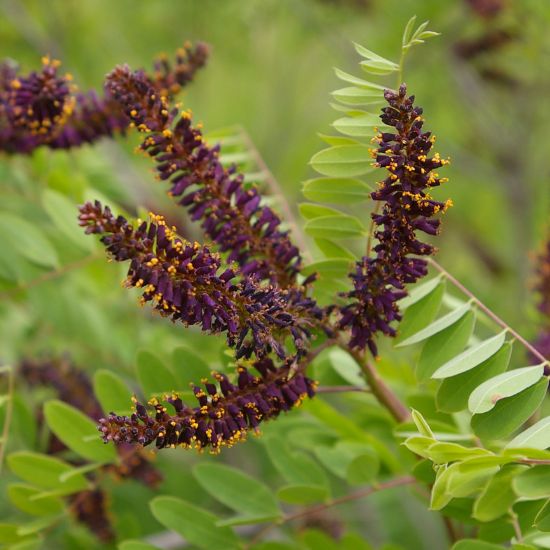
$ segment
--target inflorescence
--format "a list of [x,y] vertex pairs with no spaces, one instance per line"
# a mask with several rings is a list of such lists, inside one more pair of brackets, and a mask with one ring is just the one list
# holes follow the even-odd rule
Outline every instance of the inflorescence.
[[396,336],[396,329],[390,324],[401,319],[397,302],[406,295],[405,285],[416,281],[427,274],[427,262],[419,256],[433,255],[434,247],[417,239],[417,230],[430,235],[437,235],[440,221],[433,216],[446,210],[451,202],[441,203],[431,197],[428,190],[445,182],[434,170],[449,163],[438,155],[428,156],[435,140],[430,132],[423,132],[422,108],[414,106],[414,96],[407,97],[406,86],[402,84],[397,93],[386,89],[383,96],[389,105],[382,110],[381,120],[385,125],[395,128],[395,132],[383,132],[374,137],[379,147],[372,152],[377,166],[384,168],[389,172],[388,176],[371,195],[372,199],[383,203],[381,213],[373,213],[372,218],[376,228],[374,235],[378,242],[374,248],[374,257],[365,256],[356,263],[356,270],[351,276],[355,288],[346,295],[354,301],[343,307],[340,328],[351,328],[350,346],[362,349],[368,346],[373,355],[378,355],[374,337],[379,332],[391,336]]
[[205,143],[199,125],[192,126],[189,111],[178,115],[178,110],[169,106],[168,99],[152,87],[142,71],[132,72],[126,65],[115,69],[107,78],[106,89],[119,103],[136,128],[147,135],[140,147],[154,159],[159,180],[170,180],[170,195],[178,200],[179,204],[188,208],[193,220],[202,220],[202,227],[207,235],[213,240],[222,252],[228,252],[228,262],[237,261],[242,275],[253,275],[259,279],[266,279],[281,287],[292,285],[300,268],[301,260],[298,248],[292,244],[287,231],[281,231],[279,217],[268,207],[263,205],[257,188],[253,186],[246,188],[242,174],[237,174],[234,166],[224,167],[219,158],[219,145],[211,147]]
[[[55,149],[77,147],[85,143],[91,143],[101,138],[124,132],[130,123],[119,102],[113,99],[107,89],[101,98],[93,91],[77,93],[70,74],[59,75],[60,62],[44,56],[42,69],[23,76],[18,74],[16,67],[8,63],[0,64],[0,150],[10,153],[26,154],[43,145]],[[169,62],[165,55],[155,61],[153,74],[142,73],[149,87],[166,97],[171,97],[193,78],[196,71],[205,64],[208,53],[207,46],[199,42],[195,47],[187,44],[177,52],[174,63]]]
[[236,348],[237,358],[255,355],[260,358],[273,351],[281,358],[287,357],[283,339],[291,335],[297,355],[302,354],[311,335],[310,330],[324,315],[314,301],[301,292],[268,285],[261,286],[256,279],[247,276],[236,282],[237,273],[231,268],[221,269],[221,258],[204,246],[182,240],[161,216],[151,215],[151,223],[142,222],[136,230],[121,216],[115,217],[109,208],[96,204],[87,203],[81,207],[79,220],[87,233],[102,234],[101,240],[114,261],[130,261],[126,285],[143,289],[142,303],[153,301],[155,309],[163,315],[187,325],[199,325],[204,331],[227,334],[228,345]]
[[271,359],[266,357],[255,361],[252,365],[261,376],[253,376],[245,366],[239,366],[236,385],[230,382],[225,374],[213,373],[216,383],[203,379],[204,389],[198,386],[192,388],[199,405],[192,408],[185,405],[176,393],[164,398],[173,407],[174,414],[169,413],[166,406],[155,398],[148,403],[154,408],[155,414],[151,415],[146,407],[134,398],[135,412],[129,417],[112,414],[100,420],[99,428],[105,442],[126,443],[136,443],[146,446],[154,442],[157,448],[178,447],[202,449],[209,448],[216,453],[222,446],[230,446],[244,439],[250,430],[256,430],[260,423],[276,417],[282,412],[297,406],[307,397],[313,397],[315,393],[315,383],[301,373],[294,362],[287,360],[285,365],[277,368]]

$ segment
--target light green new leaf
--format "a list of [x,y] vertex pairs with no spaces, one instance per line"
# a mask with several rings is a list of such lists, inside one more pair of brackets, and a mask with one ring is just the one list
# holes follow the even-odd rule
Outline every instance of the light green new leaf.
[[455,310],[441,317],[423,329],[409,337],[399,342],[396,347],[402,347],[415,344],[424,340],[446,329],[456,323],[470,311],[470,304],[467,303]]
[[[0,219],[0,233],[2,236],[2,240],[7,242],[18,254],[37,265],[45,267],[59,267],[59,262],[57,252],[51,243],[37,227],[26,220],[8,212],[1,212]],[[78,230],[77,226],[74,230]]]
[[519,393],[511,397],[499,400],[494,408],[487,412],[482,414],[477,414],[472,417],[471,425],[475,432],[480,438],[485,439],[495,440],[503,438],[509,435],[521,426],[537,409],[540,405],[546,394],[548,383],[548,379],[544,378],[538,382]]
[[329,207],[312,203],[299,203],[299,211],[304,219],[309,220],[321,217],[334,216],[345,215],[342,211]]
[[195,506],[179,498],[168,496],[159,496],[150,501],[150,508],[153,515],[162,525],[180,534],[190,543],[206,550],[214,548],[235,549],[240,548],[239,539],[229,527],[220,527],[216,525],[218,517],[203,509]]
[[421,435],[428,438],[435,439],[433,432],[430,427],[427,421],[419,411],[412,409],[411,413],[412,419],[418,430]]
[[308,199],[313,201],[343,204],[355,204],[369,199],[372,188],[361,180],[348,178],[318,178],[308,180],[304,183],[302,191],[304,196]]
[[[384,102],[383,101],[382,96],[379,91],[367,90],[353,86],[339,89],[331,92],[331,95],[338,101],[345,104],[353,106],[358,105],[370,105]],[[332,145],[336,145],[336,143],[329,143]]]
[[396,340],[396,345],[422,330],[431,323],[438,313],[440,308],[445,290],[445,282],[442,281],[434,287],[430,293],[424,296],[406,309],[398,329],[398,336]]
[[366,73],[381,76],[390,74],[398,70],[398,66],[390,65],[389,64],[374,60],[368,60],[360,62],[360,65]]
[[353,253],[346,248],[328,239],[315,239],[315,244],[324,255],[327,259],[339,258],[343,258],[347,259],[356,260],[357,258]]
[[518,496],[528,499],[532,499],[547,498],[550,494],[550,466],[546,465],[537,465],[523,472],[513,480],[513,486],[514,490]]
[[38,500],[32,500],[33,496],[40,494],[41,490],[26,484],[18,483],[8,484],[7,492],[9,499],[17,508],[30,515],[43,516],[58,514],[63,510],[63,503],[60,498],[50,497]]
[[452,499],[452,495],[449,494],[448,489],[448,483],[455,470],[452,465],[451,467],[443,466],[437,470],[436,478],[432,488],[431,494],[430,509],[433,510],[439,510],[445,507]]
[[360,116],[352,116],[338,119],[331,125],[337,130],[344,135],[362,137],[374,135],[374,128],[379,127],[383,125],[378,115],[372,113],[368,113]]
[[315,238],[323,238],[340,239],[358,237],[363,237],[366,233],[366,229],[362,224],[359,219],[352,216],[344,215],[336,216],[324,216],[319,218],[315,218],[307,222],[304,227],[304,231],[309,235]]
[[405,27],[402,37],[402,45],[403,47],[407,45],[411,38],[414,29],[414,25],[416,20],[416,15],[413,15],[408,21]]
[[435,442],[425,452],[426,456],[430,458],[435,464],[443,464],[456,461],[461,461],[472,458],[482,456],[490,456],[493,454],[489,451],[478,447],[467,447],[451,442]]
[[475,367],[496,353],[501,348],[505,341],[506,331],[503,331],[495,336],[469,348],[462,353],[450,360],[434,372],[431,378],[440,379],[447,378],[451,376],[455,376],[471,369]]
[[105,369],[100,369],[94,375],[93,379],[94,393],[100,403],[104,413],[115,412],[119,414],[131,410],[131,393],[123,380],[119,376],[112,372]]
[[177,390],[182,390],[188,388],[178,388],[174,375],[169,368],[163,361],[154,354],[146,350],[141,350],[137,353],[136,364],[137,377],[144,394],[147,396],[155,394],[170,392]]
[[381,56],[359,44],[354,41],[354,46],[357,53],[361,56],[368,60],[374,60],[385,64],[390,67],[398,68],[397,64]]
[[550,447],[550,417],[545,417],[521,433],[506,445],[505,449],[522,448],[531,448],[543,450]]
[[492,521],[507,513],[516,500],[517,497],[512,488],[512,479],[528,467],[527,466],[517,465],[510,465],[504,467],[488,481],[482,492],[476,500],[473,510],[473,518],[483,522],[487,522]]
[[49,489],[58,489],[64,491],[68,494],[88,488],[88,482],[82,473],[76,474],[62,483],[62,476],[76,470],[73,466],[57,458],[39,453],[27,451],[21,451],[10,454],[7,458],[7,462],[12,472],[25,481],[40,488]]
[[199,483],[211,496],[235,511],[245,516],[256,516],[276,518],[280,516],[281,512],[270,489],[261,482],[233,467],[215,463],[200,463],[193,468],[193,474]]
[[499,351],[488,359],[472,369],[461,374],[444,379],[437,392],[436,397],[437,408],[442,411],[451,413],[458,412],[467,408],[469,396],[476,388],[486,380],[506,370],[510,361],[512,350],[512,342],[506,342]]
[[74,407],[58,400],[52,400],[45,403],[44,408],[44,413],[47,424],[54,434],[68,447],[79,455],[91,461],[106,463],[116,462],[118,456],[114,445],[106,445],[102,442],[95,422]]
[[364,89],[376,91],[379,90],[381,97],[385,89],[384,86],[379,85],[356,77],[337,68],[334,68],[337,77],[341,80]]
[[83,251],[90,252],[95,249],[95,241],[87,235],[78,227],[77,220],[78,211],[76,205],[64,195],[51,189],[45,189],[42,195],[42,203],[46,212],[54,224],[60,232]]
[[542,377],[544,370],[544,365],[539,365],[528,367],[520,368],[500,374],[489,379],[476,388],[470,396],[468,403],[469,410],[473,414],[477,414],[484,413],[491,410],[501,398],[510,397],[535,384]]
[[377,168],[373,166],[373,160],[370,154],[368,145],[340,145],[321,150],[313,156],[310,162],[311,166],[318,172],[326,176],[339,177],[350,177],[363,175],[372,172]]

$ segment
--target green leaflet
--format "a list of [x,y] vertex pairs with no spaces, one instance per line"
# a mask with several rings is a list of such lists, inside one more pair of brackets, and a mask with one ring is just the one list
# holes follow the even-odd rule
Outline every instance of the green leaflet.
[[346,277],[353,267],[353,261],[345,259],[338,258],[336,259],[331,259],[315,262],[306,266],[302,270],[302,275],[307,276],[313,273],[318,273],[320,278],[333,279],[337,279]]
[[356,77],[337,68],[334,68],[337,77],[341,80],[367,90],[379,91],[381,97],[385,87]]
[[188,388],[178,388],[176,380],[174,375],[167,365],[154,354],[147,350],[142,350],[138,352],[136,359],[136,365],[137,377],[143,392],[147,397],[154,394],[165,393]]
[[506,370],[510,361],[513,346],[511,342],[506,342],[495,354],[488,359],[477,366],[461,374],[444,379],[439,388],[436,395],[436,401],[438,409],[444,412],[458,412],[467,408],[470,394],[481,384],[486,380]]
[[192,544],[207,550],[214,548],[235,549],[240,547],[239,539],[229,527],[220,527],[216,525],[217,517],[213,514],[201,508],[195,506],[179,498],[168,496],[159,496],[150,501],[150,506],[153,516],[163,525],[169,529],[173,530],[181,535]]
[[428,280],[415,286],[412,290],[410,290],[408,295],[402,299],[397,302],[401,310],[404,310],[413,304],[417,302],[433,291],[441,282],[443,278],[441,275],[439,275]]
[[368,145],[340,145],[321,150],[312,157],[310,163],[315,170],[323,175],[335,177],[350,177],[363,175],[373,171],[377,168],[373,167]]
[[172,353],[171,369],[177,384],[177,388],[189,388],[190,383],[196,383],[202,379],[211,377],[211,369],[207,362],[196,353],[184,346],[175,349]]
[[94,375],[93,379],[94,393],[100,403],[102,408],[105,413],[114,412],[120,414],[131,409],[131,393],[123,380],[119,376],[112,372],[105,369],[100,369]]
[[363,237],[366,233],[366,229],[362,224],[359,219],[352,216],[344,215],[325,216],[313,219],[307,222],[304,227],[304,231],[309,235],[316,238],[325,238],[340,239],[356,237]]
[[281,512],[273,495],[269,488],[259,481],[237,469],[229,466],[213,463],[200,463],[193,468],[193,474],[202,487],[216,499],[225,505],[234,510],[246,518],[259,518],[266,521],[270,518],[274,519],[280,516]]
[[500,399],[512,396],[533,385],[540,379],[544,371],[544,365],[525,367],[502,373],[487,380],[475,389],[470,396],[468,403],[469,410],[473,414],[480,414],[491,410]]
[[421,330],[398,343],[396,347],[402,347],[415,344],[425,340],[434,335],[444,330],[457,322],[470,311],[470,304],[467,303],[455,310],[441,317]]
[[32,497],[41,493],[41,490],[32,486],[21,483],[13,483],[8,485],[7,492],[10,501],[20,510],[31,515],[40,516],[45,516],[58,514],[64,509],[62,499],[55,497],[50,497],[38,500],[33,500]]
[[[424,343],[416,368],[416,374],[419,381],[425,381],[429,380],[432,374],[442,365],[461,352],[466,346],[473,332],[475,324],[475,315],[473,311],[469,311],[458,321],[452,325],[432,336]],[[446,383],[445,379],[439,390]]]
[[550,467],[547,465],[536,465],[523,472],[513,480],[513,487],[518,496],[530,499],[546,498],[550,493]]
[[382,103],[383,101],[379,92],[352,86],[339,89],[330,93],[339,102],[352,106],[357,105],[361,106]]
[[357,137],[362,137],[371,136],[375,133],[375,128],[382,125],[379,116],[372,113],[369,113],[358,116],[353,116],[337,119],[332,125],[336,130],[345,135]]
[[486,360],[498,351],[504,343],[506,335],[506,330],[497,335],[476,345],[469,348],[459,355],[450,360],[434,372],[431,378],[440,379],[450,377],[468,371]]
[[506,449],[521,448],[531,448],[543,450],[550,447],[550,416],[542,419],[521,433],[506,445]]
[[302,190],[304,196],[309,200],[320,202],[351,204],[368,200],[372,189],[370,186],[360,180],[349,178],[317,178],[305,181]]
[[321,205],[310,203],[300,203],[299,208],[300,213],[304,219],[309,220],[320,217],[333,216],[345,215],[344,213],[337,209]]
[[324,255],[327,259],[339,258],[343,258],[350,259],[355,261],[357,258],[353,253],[344,247],[328,239],[315,239],[315,244]]
[[481,439],[494,440],[503,438],[509,435],[521,426],[535,411],[540,405],[546,394],[548,383],[548,379],[544,378],[538,382],[513,396],[499,400],[493,409],[485,413],[474,415],[471,421],[471,425],[474,431]]
[[113,445],[106,445],[101,441],[95,422],[75,408],[63,402],[56,400],[52,400],[45,403],[44,408],[44,413],[47,424],[52,431],[64,444],[76,453],[90,461],[107,463],[116,462],[118,453]]

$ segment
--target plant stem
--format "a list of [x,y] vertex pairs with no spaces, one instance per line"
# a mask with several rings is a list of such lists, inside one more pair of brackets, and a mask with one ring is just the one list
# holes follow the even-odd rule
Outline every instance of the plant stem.
[[549,363],[548,359],[542,355],[539,351],[517,332],[498,316],[487,306],[482,302],[470,291],[461,283],[432,258],[427,258],[427,261],[464,294],[470,298],[472,302],[490,318],[495,323],[506,330],[517,340],[535,357],[545,364]]
[[260,540],[270,531],[279,525],[318,513],[337,505],[364,498],[374,493],[401,486],[418,482],[413,476],[403,476],[392,480],[368,487],[364,489],[329,501],[329,502],[307,508],[293,514],[284,516],[278,523],[273,523],[268,525],[259,531],[245,548],[250,548]]
[[6,411],[4,419],[4,423],[1,436],[0,447],[0,473],[2,469],[5,452],[7,445],[13,412],[14,381],[14,377],[13,368],[10,366],[1,367],[0,372],[6,372],[8,379],[8,390],[6,402]]
[[356,361],[359,365],[371,389],[372,393],[376,398],[392,415],[398,422],[404,422],[410,419],[410,413],[408,408],[404,405],[393,391],[385,383],[371,363],[366,358],[365,354],[356,350],[350,349],[348,345],[344,342],[339,342],[340,347],[349,353]]

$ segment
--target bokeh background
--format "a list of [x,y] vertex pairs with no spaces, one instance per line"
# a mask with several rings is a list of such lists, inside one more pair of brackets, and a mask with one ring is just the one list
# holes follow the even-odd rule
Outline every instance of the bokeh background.
[[[186,40],[207,42],[212,48],[208,65],[182,95],[182,102],[209,131],[238,124],[245,128],[281,186],[297,218],[302,181],[313,175],[307,161],[323,146],[316,133],[328,133],[335,113],[329,107],[330,91],[340,87],[332,68],[358,72],[353,40],[393,60],[397,57],[403,28],[412,15],[431,22],[429,27],[442,35],[412,52],[406,63],[405,80],[425,110],[426,126],[438,136],[438,152],[453,159],[445,174],[449,179],[445,192],[456,205],[447,213],[439,243],[441,263],[529,339],[537,333],[535,298],[530,290],[530,257],[546,236],[550,220],[550,32],[550,3],[539,0],[205,0],[137,2],[133,0],[0,0],[0,57],[16,59],[24,73],[38,67],[43,53],[59,58],[81,88],[101,88],[104,75],[119,63],[148,67],[158,52],[171,53]],[[54,244],[61,259],[55,277],[17,254],[9,240],[0,238],[0,357],[17,365],[24,357],[68,356],[88,372],[104,367],[131,377],[136,348],[153,349],[169,362],[173,350],[183,342],[205,359],[223,357],[223,344],[164,322],[135,307],[135,297],[120,289],[121,269],[105,263],[100,254],[84,256],[78,246],[67,246],[42,208],[40,196],[44,189],[55,189],[77,203],[95,194],[115,201],[133,214],[141,207],[163,210],[174,219],[182,216],[155,185],[149,161],[134,155],[134,137],[67,152],[38,151],[30,158],[0,158],[0,209],[32,221]],[[404,498],[393,520],[381,520],[396,503],[381,495],[370,508],[356,510],[356,526],[376,542],[388,540],[405,548],[437,548],[443,537],[440,525],[409,498]],[[127,483],[111,497],[127,510],[116,518],[122,536],[139,536],[155,531],[148,510],[130,504],[148,499],[145,488]],[[205,498],[185,467],[196,458],[161,458],[176,473],[162,491],[200,501]],[[11,446],[32,449],[40,437],[29,411],[32,402],[21,389]],[[262,447],[251,445],[247,452],[235,451],[228,461],[249,463],[251,468],[262,471]],[[68,544],[96,544],[75,528],[63,540]],[[412,542],[410,524],[425,522],[425,534]],[[361,418],[376,429],[376,413],[363,410]]]

